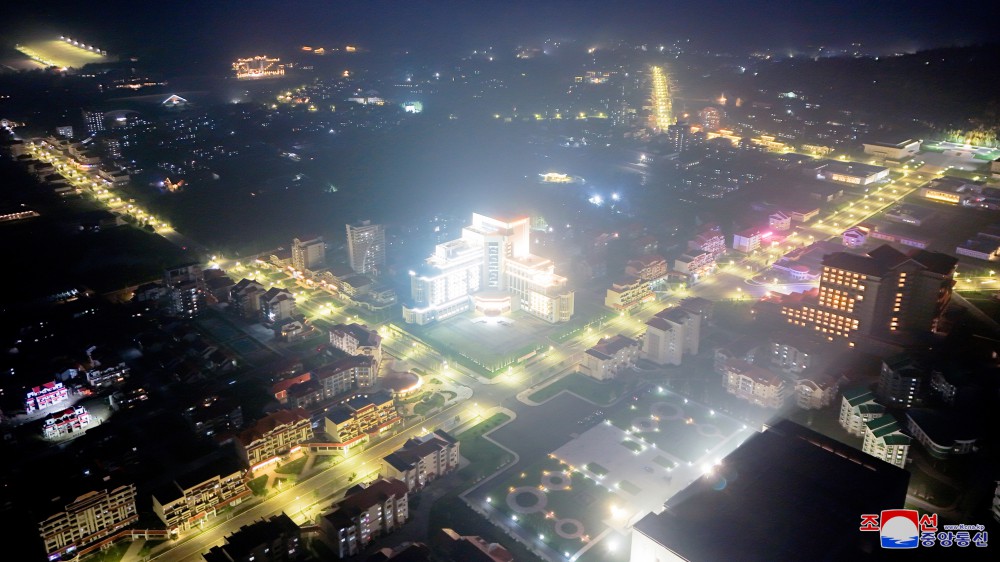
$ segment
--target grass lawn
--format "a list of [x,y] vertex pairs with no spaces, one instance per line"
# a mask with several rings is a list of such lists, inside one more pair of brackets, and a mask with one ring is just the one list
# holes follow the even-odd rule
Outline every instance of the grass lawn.
[[274,470],[275,472],[280,474],[297,475],[301,472],[308,458],[307,456],[303,456],[303,457],[283,464]]
[[435,392],[415,405],[413,410],[416,415],[424,415],[443,406],[445,402],[445,396],[441,393]]
[[601,405],[608,405],[620,396],[624,387],[623,383],[614,380],[601,382],[580,373],[572,373],[530,395],[529,399],[538,402],[542,402],[556,395],[564,390],[568,390],[585,399]]
[[82,559],[87,562],[119,562],[123,557],[130,545],[132,541],[120,541],[105,550],[98,550],[87,556]]
[[636,442],[631,440],[625,440],[621,442],[621,445],[635,453],[641,452],[643,450],[643,446]]
[[595,462],[592,462],[587,464],[585,468],[592,473],[598,476],[605,476],[610,472],[605,467]]
[[266,485],[268,481],[268,475],[262,475],[252,480],[247,483],[248,488],[252,491],[254,495],[258,496],[262,496],[266,494]]
[[494,472],[512,459],[509,453],[483,437],[484,433],[510,420],[510,416],[498,413],[458,435],[457,439],[461,442],[460,449],[461,455],[470,461],[470,465],[460,470],[458,474],[461,479],[467,482],[474,482]]

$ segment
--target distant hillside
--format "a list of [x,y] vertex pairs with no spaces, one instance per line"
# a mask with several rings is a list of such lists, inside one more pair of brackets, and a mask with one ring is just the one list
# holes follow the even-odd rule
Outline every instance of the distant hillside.
[[760,68],[758,76],[748,76],[754,90],[775,91],[799,90],[813,102],[868,113],[885,121],[901,123],[916,120],[938,129],[967,128],[971,126],[1000,127],[1000,73],[996,72],[997,62],[1000,58],[1000,44],[981,46],[936,49],[905,56],[868,58],[786,59]]

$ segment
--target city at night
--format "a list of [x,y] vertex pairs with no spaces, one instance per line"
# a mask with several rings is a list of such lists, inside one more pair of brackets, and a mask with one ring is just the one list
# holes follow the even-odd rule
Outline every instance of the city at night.
[[0,44],[0,234],[9,253],[0,306],[0,560],[19,562],[757,562],[997,559],[991,540],[1000,527],[1000,388],[1000,37],[991,3],[689,0],[275,1],[150,3],[99,1],[6,5]]

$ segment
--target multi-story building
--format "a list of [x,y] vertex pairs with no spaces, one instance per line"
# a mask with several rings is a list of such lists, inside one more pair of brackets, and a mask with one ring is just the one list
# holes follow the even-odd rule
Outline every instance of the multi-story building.
[[362,355],[343,358],[318,368],[305,376],[296,378],[301,380],[283,389],[279,401],[297,408],[304,408],[333,399],[357,388],[368,388],[374,385],[377,374],[376,364],[374,358]]
[[205,294],[202,288],[202,283],[198,281],[181,281],[169,286],[168,291],[170,299],[170,309],[172,313],[178,316],[189,318],[195,317],[201,313],[205,307]]
[[626,265],[625,274],[637,277],[642,280],[649,282],[653,287],[661,282],[666,276],[669,268],[665,259],[661,256],[653,254],[646,254],[628,261]]
[[217,514],[218,510],[226,507],[238,505],[253,493],[247,486],[246,472],[232,456],[218,458],[196,469],[186,472],[170,483],[154,491],[152,495],[153,510],[163,522],[171,536],[195,528],[201,528]]
[[260,313],[260,295],[264,294],[267,290],[263,285],[253,280],[244,278],[234,285],[230,291],[230,307],[240,316],[247,319],[256,319]]
[[61,382],[53,381],[33,388],[26,394],[25,403],[25,409],[26,413],[30,413],[56,405],[68,400],[68,391]]
[[332,511],[319,518],[320,536],[328,546],[336,552],[339,558],[346,558],[362,552],[373,539],[397,529],[409,519],[408,504],[408,489],[405,483],[394,478],[378,479],[364,488],[353,487],[344,498],[334,506]]
[[619,334],[609,338],[602,338],[584,353],[581,368],[582,372],[598,380],[606,380],[616,378],[634,365],[639,356],[640,342]]
[[260,307],[261,317],[264,322],[277,324],[290,319],[295,315],[295,297],[291,292],[285,289],[277,287],[273,287],[260,296]]
[[305,550],[301,544],[301,530],[284,512],[265,520],[261,520],[242,527],[236,532],[225,538],[226,544],[214,547],[202,556],[206,562],[288,562],[299,560],[304,556]]
[[772,371],[758,367],[744,361],[736,360],[726,361],[723,372],[723,383],[727,392],[753,404],[767,408],[778,409],[784,405],[789,390],[787,382],[781,377]]
[[710,252],[702,250],[690,250],[675,259],[674,264],[674,270],[687,275],[691,284],[695,284],[706,277],[712,274],[716,268],[716,257]]
[[803,409],[820,409],[826,407],[835,400],[839,386],[833,378],[820,373],[819,375],[800,377],[795,380],[794,387],[796,406]]
[[864,440],[861,451],[901,468],[905,466],[911,442],[911,438],[902,431],[897,420],[892,415],[885,415],[865,423]]
[[792,220],[790,215],[782,211],[776,211],[768,216],[768,227],[775,231],[786,231],[790,229]]
[[97,133],[105,130],[105,121],[104,123],[105,116],[104,112],[98,111],[87,111],[83,111],[83,116],[87,132],[89,135],[93,135]]
[[355,273],[378,277],[385,264],[385,227],[367,220],[352,224],[346,225],[347,243],[350,266]]
[[555,274],[552,261],[530,254],[530,219],[526,217],[513,220],[500,220],[473,213],[472,224],[464,228],[460,239],[437,245],[434,253],[419,272],[411,272],[412,304],[403,308],[404,320],[410,323],[425,324],[469,310],[475,310],[492,315],[514,310],[522,310],[551,323],[568,321],[573,314],[575,293],[567,287],[567,279]]
[[726,249],[725,238],[720,227],[716,224],[706,224],[701,227],[701,229],[695,237],[687,243],[688,250],[695,250],[708,252],[715,258],[725,253]]
[[110,386],[124,382],[129,375],[130,369],[123,361],[115,365],[111,365],[104,368],[93,368],[86,371],[86,378],[89,385],[95,387]]
[[915,440],[921,444],[930,455],[936,458],[945,459],[953,456],[969,454],[976,451],[977,431],[970,419],[964,419],[950,411],[941,411],[926,409],[912,409],[907,411],[907,431]]
[[308,270],[313,271],[322,268],[325,264],[325,244],[322,237],[317,237],[312,239],[302,240],[298,238],[293,239],[292,246],[291,264],[293,268],[301,272]]
[[876,393],[881,403],[893,408],[908,408],[921,405],[924,401],[928,388],[929,373],[909,354],[902,353],[883,360],[877,389]]
[[386,476],[404,481],[410,491],[416,491],[437,478],[458,469],[460,458],[460,443],[444,430],[438,430],[433,433],[410,439],[400,448],[382,459]]
[[842,252],[825,255],[818,295],[782,306],[781,311],[787,322],[814,333],[828,340],[846,342],[851,348],[867,337],[889,337],[897,332],[923,332],[936,329],[940,318],[951,296],[956,259],[948,255],[921,250],[905,255],[885,244],[864,256]]
[[259,420],[249,428],[239,433],[236,438],[236,448],[244,462],[254,471],[265,465],[279,460],[313,437],[313,432],[309,416],[303,409],[279,410],[270,414]]
[[340,324],[332,327],[329,334],[330,342],[332,346],[343,351],[349,355],[363,355],[373,358],[377,366],[382,361],[382,339],[377,331],[369,329],[365,326],[354,323],[348,325]]
[[39,524],[40,533],[49,560],[71,557],[88,552],[123,528],[129,526],[138,519],[135,500],[135,486],[128,484],[109,489],[91,491],[78,497],[61,511],[53,514]]
[[384,390],[368,395],[359,395],[349,399],[339,406],[328,410],[325,415],[324,424],[325,434],[310,444],[310,450],[317,454],[346,453],[352,448],[368,441],[370,435],[378,435],[389,430],[401,420],[396,409],[392,395]]
[[886,410],[884,406],[876,402],[875,393],[863,387],[861,388],[847,389],[843,393],[838,423],[850,434],[860,437],[864,436],[866,423],[884,415]]
[[685,354],[696,355],[699,349],[701,326],[705,318],[699,311],[686,308],[682,302],[681,306],[667,308],[661,311],[645,323],[647,327],[642,346],[641,357],[648,360],[661,365],[680,365]]
[[83,432],[91,423],[91,416],[85,407],[81,406],[77,406],[65,410],[57,414],[51,414],[43,421],[43,436],[47,439],[54,439],[75,433]]
[[732,247],[736,250],[745,253],[750,253],[761,248],[762,233],[759,228],[752,227],[734,234]]
[[605,306],[618,311],[630,311],[648,302],[655,300],[655,296],[648,281],[632,275],[626,275],[615,280],[611,287],[607,289],[605,299]]

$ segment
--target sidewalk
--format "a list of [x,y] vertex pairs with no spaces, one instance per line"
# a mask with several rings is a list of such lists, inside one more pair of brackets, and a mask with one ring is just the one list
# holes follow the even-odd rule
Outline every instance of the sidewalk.
[[130,543],[128,548],[122,557],[120,562],[139,562],[143,559],[138,555],[146,541],[144,540],[135,540]]

